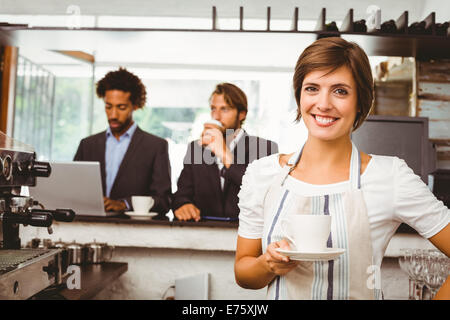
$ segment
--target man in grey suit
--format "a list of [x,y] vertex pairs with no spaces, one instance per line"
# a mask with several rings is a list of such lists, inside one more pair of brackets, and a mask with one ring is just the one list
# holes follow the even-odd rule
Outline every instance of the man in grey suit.
[[167,141],[161,138],[141,130],[133,120],[133,112],[145,106],[146,96],[146,90],[140,78],[121,67],[119,70],[110,72],[97,83],[97,96],[105,101],[105,112],[110,126],[107,130],[81,140],[77,151],[74,157],[74,161],[100,161],[105,211],[121,211],[132,210],[131,195],[146,195],[154,197],[155,203],[151,211],[164,215],[170,208],[171,187],[170,166]]

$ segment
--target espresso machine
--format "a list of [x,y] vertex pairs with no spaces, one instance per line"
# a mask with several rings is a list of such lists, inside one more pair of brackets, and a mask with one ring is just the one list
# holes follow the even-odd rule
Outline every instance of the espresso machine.
[[0,299],[27,299],[50,286],[61,283],[62,279],[61,256],[61,249],[36,249],[22,248],[19,232],[19,227],[42,227],[47,228],[49,233],[53,232],[51,228],[53,221],[62,221],[69,222],[73,220],[76,213],[70,209],[46,210],[38,206],[39,202],[30,197],[21,195],[21,187],[36,186],[36,177],[48,177],[51,173],[51,168],[49,163],[36,160],[36,155],[33,148],[14,139],[0,132]]

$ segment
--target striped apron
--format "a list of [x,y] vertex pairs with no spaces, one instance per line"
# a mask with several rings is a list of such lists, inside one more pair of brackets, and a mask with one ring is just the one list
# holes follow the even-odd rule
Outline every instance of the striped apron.
[[360,185],[360,174],[361,162],[360,155],[356,147],[352,143],[352,151],[350,167],[350,187],[346,192],[342,193],[308,197],[299,195],[289,189],[285,184],[286,179],[300,159],[302,150],[294,154],[270,187],[266,195],[264,205],[264,236],[262,240],[263,253],[269,244],[286,238],[281,231],[280,222],[290,214],[323,214],[332,216],[331,231],[326,247],[342,248],[347,250],[335,260],[310,262],[304,261],[299,262],[298,266],[283,276],[276,276],[268,286],[267,299],[331,300],[338,299],[362,299],[366,300],[381,299],[380,276],[379,268],[374,266],[370,230],[366,207]]

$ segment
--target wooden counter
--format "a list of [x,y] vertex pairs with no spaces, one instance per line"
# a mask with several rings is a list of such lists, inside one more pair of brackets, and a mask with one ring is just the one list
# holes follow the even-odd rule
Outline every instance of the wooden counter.
[[61,299],[68,300],[86,300],[92,298],[128,270],[128,263],[118,262],[106,262],[101,264],[92,264],[80,266],[81,276],[81,282],[80,289],[68,289],[65,283],[57,287],[51,287],[35,295],[32,299],[35,300],[52,300],[56,299],[61,300]]
[[174,226],[210,227],[227,228],[238,228],[238,221],[229,221],[231,222],[223,221],[205,220],[201,220],[197,222],[193,221],[179,221],[177,220],[171,221],[166,217],[158,217],[138,219],[132,218],[124,214],[118,214],[120,215],[107,217],[93,216],[77,215],[73,221],[80,222],[93,222],[110,223],[133,224],[155,225]]
[[93,297],[128,270],[128,263],[118,262],[108,262],[100,264],[93,264],[81,266],[81,289],[63,289],[58,293],[67,300],[83,300],[90,299]]

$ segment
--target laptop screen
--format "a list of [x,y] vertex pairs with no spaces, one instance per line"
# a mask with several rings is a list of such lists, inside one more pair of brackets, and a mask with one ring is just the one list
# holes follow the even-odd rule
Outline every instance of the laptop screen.
[[68,208],[73,209],[77,215],[102,216],[116,215],[117,213],[104,211],[101,175],[99,162],[50,162],[52,172],[48,178],[43,178],[37,177],[36,187],[29,187],[29,193],[32,198],[40,203],[47,209],[51,210],[55,209]]

